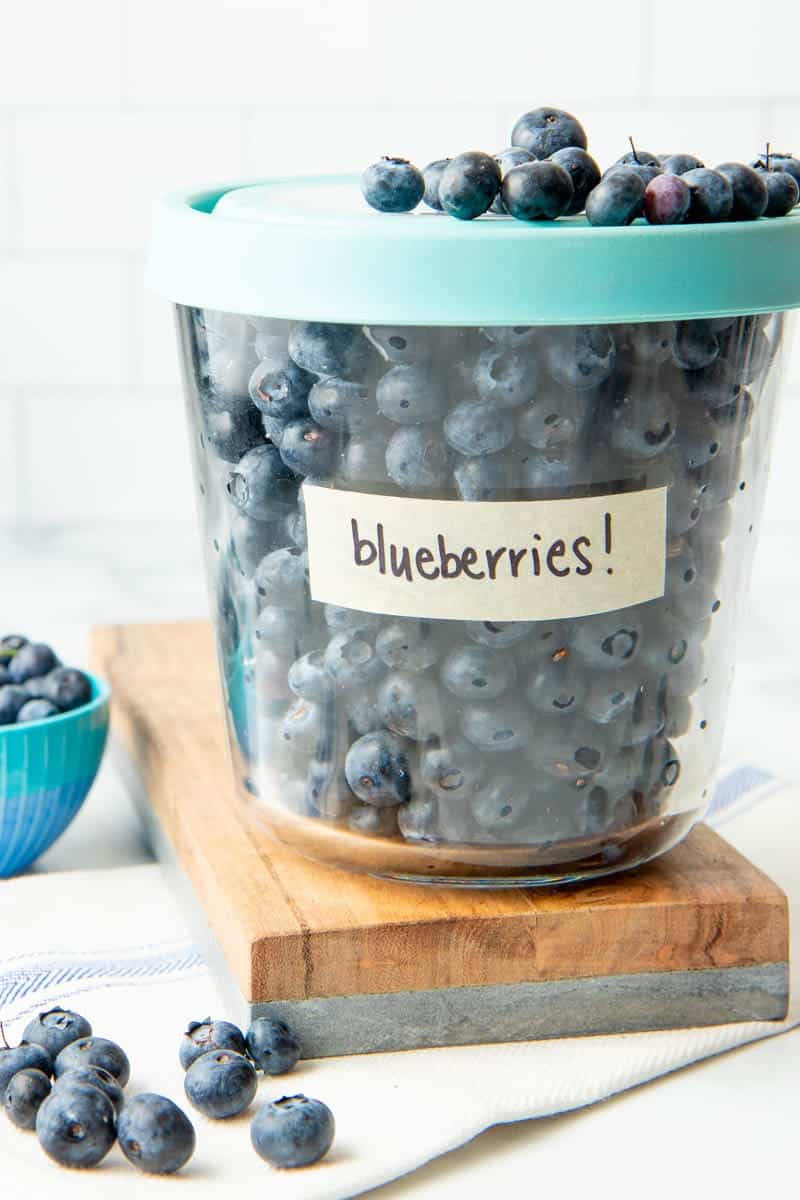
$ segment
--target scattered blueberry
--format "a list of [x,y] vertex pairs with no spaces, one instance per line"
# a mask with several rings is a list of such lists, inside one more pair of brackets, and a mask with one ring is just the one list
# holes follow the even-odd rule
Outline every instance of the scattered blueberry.
[[381,212],[394,213],[410,212],[420,203],[425,192],[426,183],[421,171],[405,159],[385,156],[365,170],[361,179],[362,194],[371,207]]
[[23,1041],[36,1043],[44,1048],[54,1059],[69,1043],[92,1035],[92,1028],[88,1020],[76,1012],[70,1011],[58,1006],[40,1013],[29,1021],[23,1031]]
[[684,182],[690,187],[691,201],[687,221],[694,223],[703,223],[727,221],[730,217],[733,207],[733,190],[727,178],[718,172],[705,168],[697,168],[683,174]]
[[291,1097],[283,1097],[262,1107],[255,1116],[251,1128],[251,1140],[256,1153],[272,1165],[281,1168],[296,1168],[310,1165],[320,1160],[330,1149],[335,1133],[334,1117],[329,1108],[320,1101],[299,1095]]
[[296,496],[296,478],[282,460],[279,450],[271,445],[264,445],[246,452],[228,475],[226,489],[233,503],[245,515],[263,521],[286,515],[293,509]]
[[[509,170],[526,162],[533,161],[533,156],[526,150],[516,147],[510,147],[498,153],[495,157],[501,172],[501,188],[503,179]],[[507,211],[503,202],[501,190],[499,190],[490,207],[490,211],[500,215]]]
[[206,1116],[215,1119],[226,1119],[239,1114],[249,1107],[257,1093],[257,1077],[255,1068],[248,1058],[230,1049],[210,1050],[194,1060],[185,1072],[184,1087],[187,1097],[193,1105]]
[[668,225],[681,224],[686,220],[691,204],[691,190],[680,174],[666,173],[656,177],[647,184],[644,194],[644,214],[647,221],[655,225]]
[[49,700],[43,699],[30,699],[19,709],[16,719],[16,724],[21,724],[43,720],[59,715],[61,710]]
[[292,361],[305,370],[319,376],[334,376],[340,378],[360,378],[370,359],[370,346],[361,329],[354,325],[312,323],[297,323],[289,330],[288,351]]
[[217,1050],[230,1050],[241,1055],[246,1055],[245,1039],[241,1030],[233,1023],[222,1020],[213,1020],[209,1017],[201,1021],[190,1022],[182,1038],[179,1050],[180,1063],[184,1070],[188,1069],[195,1060],[207,1053]]
[[50,1076],[53,1071],[53,1057],[40,1045],[23,1041],[16,1047],[0,1047],[0,1096],[4,1094],[9,1081],[16,1072],[26,1068],[33,1068],[41,1071]]
[[642,214],[646,183],[632,168],[620,167],[605,176],[588,195],[585,206],[587,220],[594,226],[622,226],[629,225]]
[[10,661],[8,668],[13,683],[21,684],[29,679],[45,675],[58,666],[59,662],[51,647],[43,643],[33,643],[29,642],[20,648]]
[[116,1079],[120,1086],[124,1088],[130,1078],[130,1066],[127,1056],[120,1046],[110,1040],[101,1037],[89,1036],[72,1042],[59,1052],[54,1063],[54,1073],[57,1078],[70,1069],[76,1067],[99,1067],[106,1071]]
[[451,160],[446,158],[432,161],[423,170],[424,191],[423,200],[426,205],[434,210],[439,212],[443,211],[439,196],[439,190],[442,174]]
[[732,204],[730,219],[735,221],[756,219],[764,214],[768,201],[768,193],[766,183],[762,175],[743,163],[726,162],[717,166],[715,170],[727,179],[732,189]]
[[533,161],[511,168],[502,179],[501,194],[504,207],[515,218],[528,221],[539,220],[552,220],[565,214],[574,202],[574,191],[571,174],[564,168],[552,161]]
[[11,1078],[6,1086],[3,1099],[6,1114],[13,1124],[24,1130],[34,1130],[36,1125],[36,1117],[40,1106],[50,1093],[52,1085],[49,1076],[39,1069],[28,1067],[16,1072]]
[[680,153],[671,155],[663,156],[660,161],[664,173],[681,176],[691,170],[702,168],[706,165],[694,155]]
[[800,187],[796,179],[786,171],[771,170],[763,172],[762,176],[767,189],[767,205],[764,212],[765,217],[778,217],[787,215],[797,204],[800,197]]
[[85,1168],[96,1166],[107,1154],[116,1140],[115,1112],[111,1101],[101,1090],[94,1086],[79,1088],[54,1088],[38,1109],[36,1120],[36,1132],[40,1143],[47,1155],[63,1166]]
[[588,143],[585,132],[579,121],[571,114],[562,110],[546,107],[541,107],[525,113],[517,121],[512,131],[511,140],[512,145],[527,150],[537,159],[545,159],[562,149],[575,147],[585,149]]
[[254,1020],[251,1024],[246,1036],[248,1054],[257,1066],[267,1075],[282,1075],[293,1069],[300,1057],[300,1044],[285,1022],[262,1017]]
[[569,173],[573,186],[573,195],[564,215],[573,215],[584,211],[588,195],[601,180],[600,167],[586,150],[577,146],[569,146],[557,151],[550,156],[551,161],[564,169]]
[[72,1087],[82,1089],[88,1086],[96,1087],[106,1094],[111,1101],[118,1116],[125,1101],[123,1089],[113,1075],[101,1067],[91,1066],[69,1068],[58,1076],[54,1085],[61,1090]]
[[286,466],[297,475],[323,479],[329,474],[336,452],[335,438],[329,429],[325,429],[310,418],[301,418],[287,424],[284,430],[279,450],[281,458]]
[[128,1161],[145,1173],[162,1175],[174,1173],[182,1168],[193,1155],[196,1142],[194,1127],[183,1111],[168,1098],[152,1093],[141,1093],[128,1100],[119,1118],[117,1134],[120,1148]]
[[19,713],[22,709],[31,699],[29,693],[21,686],[14,684],[0,685],[0,726],[12,724],[16,722]]
[[466,152],[450,160],[442,172],[439,183],[439,198],[442,209],[450,215],[462,220],[474,219],[488,210],[500,189],[501,175],[499,164],[490,155],[479,152]]

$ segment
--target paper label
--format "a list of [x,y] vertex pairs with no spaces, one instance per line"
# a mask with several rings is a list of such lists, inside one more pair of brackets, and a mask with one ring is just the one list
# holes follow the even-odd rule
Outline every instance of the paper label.
[[437,619],[515,621],[578,617],[627,607],[663,596],[666,552],[666,487],[589,498],[507,502],[474,502],[431,500],[342,491],[306,483],[303,488],[307,519],[310,587],[313,600],[389,615]]

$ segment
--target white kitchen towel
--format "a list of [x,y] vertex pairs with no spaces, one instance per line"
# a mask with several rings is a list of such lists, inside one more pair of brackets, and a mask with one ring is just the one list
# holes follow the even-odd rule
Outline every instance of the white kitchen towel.
[[[330,1155],[316,1167],[294,1172],[273,1171],[249,1147],[249,1115],[216,1124],[191,1111],[198,1133],[197,1153],[185,1172],[197,1197],[268,1196],[281,1200],[341,1200],[385,1183],[458,1146],[493,1124],[555,1114],[587,1105],[733,1047],[786,1032],[800,1023],[800,786],[783,784],[758,768],[741,768],[723,775],[710,816],[728,838],[786,890],[792,909],[792,1007],[786,1022],[737,1024],[706,1029],[557,1040],[534,1043],[450,1048],[302,1062],[290,1077],[262,1080],[259,1100],[299,1091],[324,1099],[336,1113],[337,1137]],[[214,982],[193,944],[159,866],[141,865],[110,870],[31,876],[0,884],[0,1013],[10,1041],[18,1038],[29,1015],[60,1001],[86,1012],[97,1032],[123,1043],[134,1066],[129,1090],[161,1091],[183,1104],[182,1073],[177,1060],[177,1043],[188,1019],[224,1013]],[[33,1135],[22,1134],[5,1122],[0,1125],[0,1193],[8,1200],[28,1200],[32,1196],[99,1198],[141,1196],[143,1178],[125,1163],[117,1147],[93,1173],[61,1171],[46,1160]],[[172,1187],[170,1180],[152,1179],[148,1187]]]

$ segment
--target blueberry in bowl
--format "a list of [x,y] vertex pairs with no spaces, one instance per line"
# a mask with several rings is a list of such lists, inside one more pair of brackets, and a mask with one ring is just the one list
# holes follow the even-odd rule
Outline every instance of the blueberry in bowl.
[[[0,878],[6,878],[25,870],[58,839],[77,814],[94,782],[105,748],[109,723],[110,689],[105,682],[88,673],[60,665],[53,651],[44,644],[14,636],[22,644],[4,658],[12,682],[0,686]],[[5,650],[12,638],[2,641]]]

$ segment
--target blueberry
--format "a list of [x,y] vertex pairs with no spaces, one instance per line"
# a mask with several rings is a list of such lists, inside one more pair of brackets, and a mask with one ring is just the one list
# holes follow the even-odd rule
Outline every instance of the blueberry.
[[679,174],[664,174],[656,177],[647,184],[644,194],[644,214],[647,221],[655,225],[671,225],[683,223],[687,218],[691,203],[691,189]]
[[446,442],[437,432],[426,427],[409,426],[398,428],[389,439],[385,451],[385,469],[390,479],[400,487],[411,491],[436,489],[444,486],[448,481],[450,460]]
[[667,514],[668,532],[670,536],[683,534],[695,526],[700,518],[704,505],[704,499],[700,483],[688,473],[683,462],[680,450],[673,447],[667,454],[662,456],[648,473],[647,487],[666,486],[668,490],[667,497]]
[[47,1074],[37,1068],[24,1068],[13,1075],[7,1085],[3,1097],[3,1101],[7,1116],[19,1129],[31,1130],[35,1128],[38,1109],[51,1091],[51,1083]]
[[349,723],[356,735],[361,736],[380,726],[380,720],[377,707],[377,699],[372,690],[363,688],[348,693],[345,699],[345,709]]
[[635,369],[648,370],[652,372],[654,368],[668,361],[671,357],[673,351],[676,333],[675,325],[670,322],[644,322],[625,325],[621,332],[622,346],[627,364]]
[[[501,181],[509,170],[524,163],[533,161],[533,156],[526,150],[516,147],[510,147],[495,155],[501,174]],[[507,211],[502,199],[502,193],[500,189],[489,207],[491,212],[501,215]]]
[[267,1075],[273,1076],[285,1074],[293,1069],[300,1057],[300,1047],[299,1042],[287,1025],[283,1022],[262,1017],[253,1020],[246,1035],[248,1053],[257,1066]]
[[525,745],[530,738],[533,725],[530,714],[521,703],[511,698],[504,697],[492,702],[478,702],[465,705],[461,713],[461,730],[465,738],[481,751],[488,752],[508,753]]
[[238,509],[247,516],[264,521],[287,515],[295,506],[297,493],[295,477],[282,460],[278,449],[270,445],[263,445],[248,451],[228,475],[225,489]]
[[529,703],[534,711],[546,716],[572,716],[581,708],[587,685],[586,673],[575,666],[569,653],[549,657],[535,670],[528,675],[525,691]]
[[434,346],[431,329],[427,327],[399,326],[380,326],[375,325],[364,328],[365,335],[378,352],[384,361],[398,365],[424,364],[432,358]]
[[293,1168],[307,1166],[320,1160],[329,1150],[334,1138],[335,1124],[333,1115],[328,1107],[320,1101],[299,1095],[291,1097],[283,1097],[267,1104],[259,1110],[251,1125],[251,1141],[257,1154],[276,1168]]
[[623,669],[610,675],[604,674],[590,676],[582,701],[582,712],[593,722],[616,729],[627,728],[639,684],[639,677]]
[[39,1014],[28,1022],[23,1031],[23,1042],[34,1042],[43,1047],[53,1059],[70,1043],[81,1038],[92,1036],[92,1028],[88,1020],[78,1013],[57,1006]]
[[458,699],[488,701],[493,700],[507,692],[513,687],[516,679],[516,671],[513,657],[499,653],[494,647],[476,644],[465,644],[450,650],[442,665],[441,672],[442,684]]
[[22,635],[14,634],[9,634],[0,638],[0,663],[7,664],[16,654],[20,649],[28,643],[28,639]]
[[191,1158],[195,1150],[196,1138],[194,1127],[183,1111],[168,1098],[152,1093],[140,1093],[127,1102],[118,1122],[118,1137],[120,1148],[128,1161],[145,1173],[161,1175],[174,1173],[183,1167]]
[[529,345],[536,340],[539,330],[538,326],[484,326],[480,331],[482,335],[494,345],[502,348],[515,350]]
[[516,490],[518,473],[514,462],[508,459],[502,454],[494,454],[490,456],[460,458],[453,470],[453,478],[460,499],[471,502],[482,501],[492,501],[505,498],[511,498],[511,494]]
[[691,190],[691,202],[687,220],[692,223],[703,223],[727,221],[731,216],[733,205],[733,190],[727,178],[718,172],[704,168],[697,168],[685,173],[682,177]]
[[515,408],[530,402],[537,393],[539,371],[536,359],[529,352],[493,346],[481,351],[473,373],[473,382],[481,400],[491,401],[497,408]]
[[439,197],[442,209],[450,215],[462,220],[474,219],[488,210],[500,187],[501,175],[499,164],[489,155],[475,151],[461,154],[450,160],[442,172],[439,183]]
[[221,1050],[229,1050],[241,1055],[247,1054],[244,1036],[237,1026],[225,1020],[212,1020],[210,1017],[198,1022],[190,1022],[180,1044],[179,1055],[181,1066],[186,1070],[201,1056],[212,1051]]
[[642,214],[646,183],[632,168],[620,167],[608,174],[588,194],[585,205],[586,218],[592,226],[627,226]]
[[[0,665],[0,686],[4,686],[11,683],[11,676],[8,670],[5,666]],[[26,681],[26,685],[23,685],[27,691],[28,685],[33,681]]]
[[377,695],[378,711],[383,725],[397,735],[416,741],[426,742],[441,735],[443,728],[442,703],[436,684],[428,677],[417,672],[392,671],[379,687]]
[[299,366],[316,375],[346,378],[359,378],[367,366],[370,356],[370,347],[360,327],[344,324],[312,323],[293,324],[289,335],[288,348],[290,357]]
[[19,713],[31,700],[28,692],[21,686],[14,684],[7,684],[0,687],[0,726],[12,724],[16,721]]
[[484,400],[464,400],[450,411],[444,421],[444,433],[449,445],[461,453],[470,456],[493,454],[507,447],[513,440],[515,429],[514,417],[510,412],[498,409],[493,402]]
[[336,770],[330,762],[315,758],[311,758],[306,775],[305,798],[307,808],[312,814],[326,820],[342,820],[349,815],[353,807],[353,797],[342,773]]
[[770,341],[757,321],[750,321],[746,318],[741,318],[731,329],[720,334],[720,353],[730,365],[739,383],[751,383],[764,371],[770,360],[772,349]]
[[684,370],[693,371],[709,367],[719,355],[719,337],[711,328],[708,322],[700,320],[678,322],[673,353],[674,362]]
[[248,393],[253,403],[260,412],[272,418],[285,422],[307,414],[306,402],[315,377],[291,360],[284,348],[274,350],[257,364],[249,380]]
[[348,817],[348,827],[354,832],[367,836],[388,837],[395,836],[398,831],[398,810],[396,806],[384,807],[377,807],[371,804],[357,803],[352,808]]
[[470,796],[470,808],[483,836],[497,842],[514,843],[518,841],[518,831],[524,824],[531,805],[531,797],[524,781],[509,773],[500,773],[476,789]]
[[364,170],[361,179],[361,188],[363,196],[371,207],[381,212],[394,213],[410,212],[419,204],[423,197],[426,185],[422,172],[405,159],[396,157],[385,156]]
[[704,525],[708,509],[725,503],[733,498],[738,492],[741,479],[740,471],[741,465],[739,454],[719,453],[693,471],[693,477],[697,482],[703,498],[704,512]]
[[70,1069],[76,1067],[99,1067],[111,1074],[124,1089],[130,1077],[130,1065],[126,1054],[119,1045],[112,1041],[101,1037],[89,1036],[71,1042],[59,1052],[54,1063],[54,1073],[57,1078]]
[[293,649],[298,635],[297,615],[294,610],[276,605],[268,604],[260,611],[253,627],[254,637],[257,643],[256,649],[260,651],[263,646],[281,652]]
[[88,1168],[97,1165],[107,1154],[116,1140],[115,1114],[112,1103],[102,1091],[92,1085],[81,1088],[53,1089],[40,1106],[36,1119],[36,1130],[39,1142],[46,1153],[62,1166]]
[[290,540],[298,549],[306,550],[308,541],[306,512],[302,492],[298,492],[298,506],[296,511],[290,514],[285,518],[283,527]]
[[28,679],[45,675],[60,664],[52,649],[46,644],[29,642],[18,650],[9,663],[8,670],[14,684],[22,684]]
[[732,206],[730,214],[730,220],[754,220],[763,215],[767,207],[768,197],[767,187],[763,176],[745,164],[733,162],[726,162],[715,167],[715,171],[727,178],[732,190]]
[[502,181],[501,194],[503,204],[508,212],[517,219],[529,221],[554,219],[565,214],[573,204],[574,190],[571,175],[566,169],[551,161],[532,161],[513,168],[507,172]]
[[628,609],[580,619],[575,624],[572,637],[572,644],[576,653],[590,668],[613,669],[629,665],[636,657],[642,641],[642,625],[634,611]]
[[646,187],[663,173],[661,165],[648,152],[637,152],[639,158],[634,158],[631,153],[626,154],[606,171],[603,176],[603,180],[607,179],[620,172],[637,175]]
[[427,366],[416,364],[392,366],[377,383],[376,396],[378,410],[388,419],[399,425],[417,425],[437,420],[446,409],[446,396],[441,382]]
[[539,498],[547,494],[557,498],[567,492],[572,495],[586,494],[589,466],[577,448],[568,446],[557,446],[544,451],[526,450],[520,463],[520,487],[528,498]]
[[329,629],[334,633],[377,630],[381,619],[375,614],[351,608],[327,604],[324,607],[324,618]]
[[550,156],[550,161],[565,169],[570,175],[573,186],[573,195],[565,215],[574,215],[583,211],[589,194],[600,181],[601,173],[597,163],[585,149],[575,146],[571,146],[560,149]]
[[767,205],[764,212],[765,217],[779,217],[787,215],[797,204],[800,197],[800,188],[796,179],[786,171],[775,171],[763,172],[764,183],[767,189]]
[[53,1070],[53,1057],[45,1048],[38,1044],[24,1041],[15,1047],[0,1047],[0,1096],[4,1095],[6,1087],[14,1074],[19,1071],[28,1068],[36,1069],[50,1076]]
[[301,698],[294,701],[288,709],[281,723],[281,735],[284,740],[302,752],[312,753],[319,745],[325,732],[326,711],[324,706]]
[[16,719],[17,724],[29,723],[47,719],[60,714],[59,708],[49,700],[43,699],[30,699],[19,709]]
[[329,474],[336,454],[336,441],[331,431],[322,427],[310,418],[301,418],[287,424],[283,432],[279,452],[284,464],[292,471],[301,476],[310,476],[317,479],[324,478]]
[[265,439],[265,431],[262,418],[254,407],[248,404],[248,408],[242,412],[236,413],[227,410],[209,413],[204,417],[203,425],[208,442],[220,458],[227,462],[236,463],[248,451],[263,444]]
[[370,409],[368,388],[361,382],[331,378],[327,378],[317,382],[311,390],[308,397],[308,409],[312,417],[317,424],[327,430],[338,432],[362,432],[374,422],[374,411]]
[[681,417],[679,449],[683,455],[686,466],[691,470],[696,470],[711,462],[723,448],[723,432],[720,426],[702,410],[694,410]]
[[615,161],[614,166],[622,165],[627,166],[644,166],[656,168],[661,168],[662,164],[659,156],[647,150],[637,149],[631,140],[631,150],[626,152]]
[[530,635],[534,628],[534,622],[529,622],[466,621],[463,626],[468,638],[481,645],[496,648],[505,648],[516,644],[522,641]]
[[706,165],[694,155],[681,153],[664,156],[662,156],[660,160],[662,168],[665,174],[681,176],[691,170],[702,168]]
[[214,1119],[225,1119],[238,1115],[249,1107],[257,1093],[257,1075],[253,1064],[242,1054],[230,1049],[214,1049],[204,1053],[193,1061],[186,1072],[184,1083],[185,1093],[191,1104],[208,1117]]
[[427,206],[439,212],[443,211],[439,195],[439,191],[442,175],[451,159],[445,158],[430,162],[423,170],[424,191],[423,200]]
[[406,840],[415,843],[435,844],[445,840],[441,827],[438,801],[436,797],[426,794],[415,798],[400,807],[397,811],[397,822],[399,831]]
[[435,635],[435,627],[430,621],[398,618],[381,628],[375,643],[376,651],[384,663],[390,668],[413,672],[426,670],[438,660],[440,652]]
[[339,468],[339,475],[342,480],[351,484],[363,484],[384,483],[386,474],[386,454],[388,437],[383,430],[377,430],[370,433],[350,438],[340,457]]
[[609,414],[608,440],[611,448],[625,458],[635,461],[643,461],[661,454],[675,438],[678,421],[678,409],[671,397],[664,391],[648,386],[634,386],[624,390],[615,400]]
[[788,154],[768,153],[751,163],[754,168],[761,171],[776,171],[788,173],[794,178],[800,189],[800,159]]
[[323,653],[318,649],[305,654],[293,662],[289,669],[287,681],[293,693],[305,700],[317,703],[321,703],[328,699],[331,693],[331,680],[325,669]]
[[383,731],[373,731],[361,737],[350,746],[345,759],[345,771],[348,784],[358,798],[364,802],[377,807],[391,806],[409,800],[411,793],[411,781],[405,742],[394,734]]
[[300,602],[305,595],[308,569],[307,555],[296,547],[286,547],[271,552],[262,559],[255,572],[254,577],[256,592],[264,604],[290,607]]
[[265,414],[261,414],[261,425],[264,436],[272,445],[279,448],[281,443],[286,425],[288,421],[281,418],[275,418]]
[[422,759],[422,779],[426,786],[439,797],[467,796],[485,776],[485,766],[481,756],[473,745],[462,737],[455,735],[425,749]]
[[537,767],[555,779],[575,781],[588,778],[596,771],[601,770],[608,756],[611,746],[608,729],[575,716],[569,719],[540,717],[533,728],[532,735],[526,743],[526,752]]
[[517,120],[512,131],[511,140],[512,145],[528,150],[536,159],[544,159],[564,148],[586,148],[587,140],[585,132],[577,118],[565,111],[548,107],[541,107],[525,113]]
[[60,1091],[70,1087],[81,1089],[87,1086],[94,1086],[106,1094],[113,1104],[115,1112],[118,1116],[124,1104],[124,1091],[115,1078],[103,1068],[94,1066],[83,1066],[70,1068],[57,1077],[55,1085]]
[[612,373],[616,359],[616,347],[614,337],[608,326],[578,326],[568,329],[553,331],[544,346],[545,361],[549,372],[553,379],[564,387],[583,390],[595,387],[604,382]]
[[324,665],[329,676],[338,688],[345,689],[366,684],[380,676],[383,671],[383,665],[377,654],[371,638],[359,629],[334,634],[324,651]]
[[542,390],[533,403],[521,412],[517,422],[517,432],[524,442],[537,450],[546,451],[551,450],[560,451],[575,446],[588,424],[593,410],[593,405],[587,393],[561,387],[550,381]]
[[83,672],[75,668],[57,667],[46,676],[46,697],[62,711],[69,711],[87,703],[91,700],[92,690],[91,681]]

